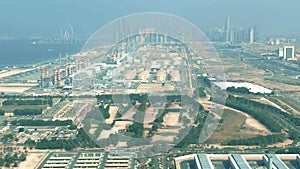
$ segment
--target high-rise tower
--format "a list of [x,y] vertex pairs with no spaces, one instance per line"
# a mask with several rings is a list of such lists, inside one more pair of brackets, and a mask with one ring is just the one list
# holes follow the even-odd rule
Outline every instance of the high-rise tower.
[[249,43],[252,44],[254,43],[255,39],[255,33],[254,28],[250,28],[249,35]]
[[231,18],[229,17],[227,17],[225,24],[225,40],[224,38],[225,42],[229,42],[230,40],[230,26]]

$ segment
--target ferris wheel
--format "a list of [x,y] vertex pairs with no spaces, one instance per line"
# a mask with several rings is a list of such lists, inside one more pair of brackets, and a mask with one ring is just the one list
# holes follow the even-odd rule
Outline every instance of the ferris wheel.
[[67,23],[63,25],[60,30],[60,35],[61,39],[63,39],[65,41],[71,41],[73,38],[74,33],[73,28],[73,26],[69,23]]

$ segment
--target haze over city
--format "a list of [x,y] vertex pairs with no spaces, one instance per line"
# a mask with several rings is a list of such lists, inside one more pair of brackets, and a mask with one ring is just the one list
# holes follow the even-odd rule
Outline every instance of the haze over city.
[[262,35],[270,34],[289,35],[300,34],[300,25],[297,21],[299,17],[298,7],[300,2],[296,0],[286,0],[288,1],[272,0],[261,1],[257,0],[228,0],[224,1],[214,0],[195,0],[183,1],[163,0],[143,1],[127,0],[121,1],[117,0],[107,1],[99,1],[95,0],[85,1],[60,0],[44,1],[34,0],[22,1],[12,0],[10,1],[1,1],[0,12],[0,24],[1,22],[0,33],[1,36],[14,36],[25,37],[34,34],[39,34],[42,36],[55,36],[61,26],[66,23],[71,23],[75,29],[76,35],[85,37],[90,35],[105,24],[117,18],[130,14],[140,12],[163,12],[168,13],[182,17],[190,21],[203,30],[211,27],[220,26],[224,23],[224,19],[228,16],[232,18],[234,26],[238,27],[240,26],[244,27],[250,25],[256,25]]

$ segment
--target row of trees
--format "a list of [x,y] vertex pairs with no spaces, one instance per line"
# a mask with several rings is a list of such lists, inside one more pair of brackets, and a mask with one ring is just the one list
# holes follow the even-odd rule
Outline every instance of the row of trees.
[[236,87],[238,88],[234,87],[228,87],[226,90],[229,92],[233,92],[237,93],[248,94],[250,93],[249,89],[248,89],[245,87]]
[[252,116],[264,125],[273,132],[280,132],[282,128],[279,124],[277,120],[273,117],[274,114],[283,113],[278,109],[272,106],[264,104],[254,101],[239,97],[235,97],[231,95],[230,94],[227,98],[225,106],[231,107],[244,112]]
[[26,160],[26,156],[25,153],[21,153],[21,154],[14,153],[14,154],[9,153],[5,155],[4,158],[0,157],[0,166],[4,166],[8,168],[12,165],[14,167],[18,167],[18,163],[19,163]]
[[289,147],[285,149],[279,149],[277,152],[276,150],[276,154],[300,154],[300,147],[298,146],[292,146],[294,147]]
[[99,109],[104,119],[106,119],[110,118],[109,109],[109,105],[105,107],[104,106],[106,105],[103,104],[99,106]]
[[13,126],[17,124],[21,126],[67,126],[72,125],[72,120],[67,120],[59,121],[61,120],[49,121],[40,120],[24,119],[18,119],[20,120],[12,121]]
[[31,140],[30,139],[26,141],[26,143],[28,146],[32,146],[38,149],[60,149],[71,150],[79,147],[82,148],[92,148],[99,147],[98,145],[94,143],[91,139],[86,133],[83,128],[80,128],[77,135],[76,134],[76,138],[72,139],[58,139],[60,140],[54,139],[51,140],[43,139],[37,143]]
[[14,115],[19,116],[33,115],[37,115],[42,114],[43,110],[42,108],[28,108],[24,109],[16,109],[13,111]]
[[52,103],[52,99],[36,99],[30,100],[32,99],[28,100],[18,100],[8,99],[10,100],[6,100],[2,103],[4,106],[13,105],[47,105],[47,104],[52,106],[53,102]]
[[260,136],[252,138],[236,140],[231,140],[224,144],[228,145],[255,145],[264,146],[272,144],[279,142],[283,142],[286,139],[284,135],[282,134],[271,134],[273,135],[261,136]]
[[5,113],[5,111],[1,109],[0,110],[0,116],[3,116]]
[[195,144],[199,143],[200,135],[206,120],[209,113],[209,112],[204,110],[204,111],[198,113],[194,122],[194,123],[196,126],[197,127],[193,126],[190,128],[187,127],[181,130],[180,133],[181,135],[178,136],[179,142],[176,146],[176,147],[180,148],[185,147],[190,144]]
[[143,137],[143,132],[144,130],[143,123],[137,122],[133,122],[133,124],[129,126],[128,125],[127,131],[133,133],[132,137],[141,138]]

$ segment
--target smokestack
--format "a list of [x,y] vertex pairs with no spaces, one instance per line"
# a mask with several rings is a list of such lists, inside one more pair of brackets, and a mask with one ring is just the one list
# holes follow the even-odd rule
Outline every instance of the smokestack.
[[58,79],[58,75],[57,70],[54,70],[54,73],[53,82],[56,86]]
[[69,72],[68,65],[66,63],[65,68],[65,77],[68,77],[69,73],[68,70]]
[[270,154],[268,157],[268,169],[272,169],[273,163],[273,158]]
[[80,65],[77,59],[76,61],[75,59],[76,71],[79,71],[80,67]]
[[41,70],[41,76],[40,83],[40,87],[43,87],[44,86],[44,82],[45,74],[44,70]]
[[41,79],[42,81],[45,77],[45,73],[44,70],[41,70]]
[[58,85],[60,85],[61,78],[60,69],[61,68],[58,68],[57,75]]
[[66,65],[68,65],[68,54],[66,52]]
[[68,69],[68,76],[72,75],[72,66],[70,64],[68,67],[69,71]]
[[60,66],[62,62],[62,57],[60,52]]
[[49,71],[50,70],[46,69],[46,74],[45,72],[47,78],[48,76],[49,78]]
[[88,64],[88,59],[85,59],[85,67],[88,67],[89,63]]
[[113,59],[115,62],[117,55],[116,51],[115,50],[113,53]]

